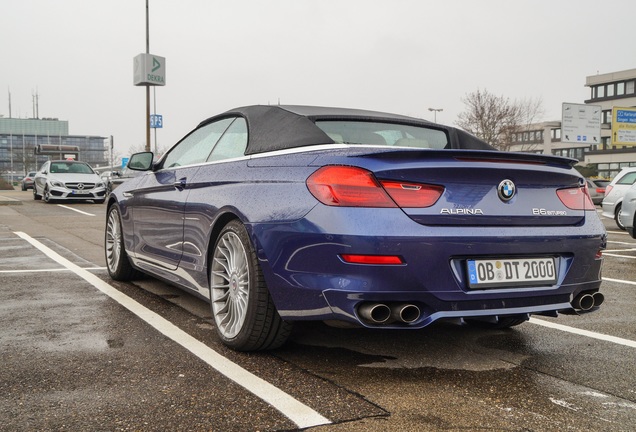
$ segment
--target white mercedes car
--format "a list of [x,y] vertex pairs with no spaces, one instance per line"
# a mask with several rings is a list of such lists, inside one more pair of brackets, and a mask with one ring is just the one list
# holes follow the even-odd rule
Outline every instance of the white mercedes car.
[[34,180],[33,195],[35,200],[43,199],[48,203],[59,200],[75,201],[80,200],[91,200],[99,204],[105,201],[107,191],[105,182],[99,176],[87,163],[70,160],[57,160],[45,162],[37,173]]

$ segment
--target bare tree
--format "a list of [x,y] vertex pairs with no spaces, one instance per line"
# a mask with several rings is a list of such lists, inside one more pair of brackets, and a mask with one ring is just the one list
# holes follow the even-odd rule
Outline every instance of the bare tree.
[[513,143],[513,134],[528,130],[529,126],[544,115],[541,99],[526,99],[513,101],[503,96],[496,96],[486,90],[478,90],[465,96],[462,101],[466,106],[466,110],[458,115],[457,126],[487,142],[500,150],[508,151]]

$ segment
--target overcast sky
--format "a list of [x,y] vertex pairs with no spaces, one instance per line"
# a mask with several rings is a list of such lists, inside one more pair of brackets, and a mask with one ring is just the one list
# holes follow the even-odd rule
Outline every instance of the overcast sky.
[[[159,148],[170,146],[204,119],[234,107],[256,104],[288,104],[348,107],[392,112],[433,120],[433,114],[427,108],[443,108],[437,115],[438,122],[453,125],[464,106],[461,99],[468,93],[482,89],[512,99],[541,98],[548,120],[560,120],[562,102],[581,103],[591,95],[585,84],[585,76],[636,68],[634,41],[636,0],[447,0],[258,0],[150,0],[150,53],[166,58],[166,87],[156,87],[157,114],[163,114],[164,128],[157,131]],[[0,115],[9,116],[9,90],[13,117],[33,117],[33,93],[39,93],[39,116],[69,120],[70,135],[114,135],[116,151],[125,156],[131,146],[139,148],[145,144],[145,87],[133,87],[133,57],[145,51],[145,0],[0,0]]]

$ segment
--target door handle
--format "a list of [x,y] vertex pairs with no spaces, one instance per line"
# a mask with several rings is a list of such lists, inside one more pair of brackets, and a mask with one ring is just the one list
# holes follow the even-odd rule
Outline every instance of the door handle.
[[173,183],[173,186],[176,188],[180,190],[182,190],[186,188],[186,180],[188,180],[184,177],[183,177]]

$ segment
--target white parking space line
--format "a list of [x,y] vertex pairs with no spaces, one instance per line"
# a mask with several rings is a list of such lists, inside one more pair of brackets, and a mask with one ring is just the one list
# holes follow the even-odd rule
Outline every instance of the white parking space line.
[[15,232],[16,235],[28,242],[47,256],[73,272],[133,313],[167,337],[191,352],[214,369],[272,406],[297,425],[300,429],[332,423],[328,419],[268,382],[247,371],[188,334],[170,322],[114,288],[91,273],[71,262],[23,232]]
[[632,259],[636,259],[636,256],[631,256],[616,254],[612,253],[608,253],[604,251],[603,254],[603,256],[608,256],[615,257]]
[[611,282],[627,284],[632,285],[636,285],[636,282],[624,280],[609,278],[603,277],[602,280]]
[[623,231],[607,231],[608,234],[612,234],[625,235],[630,235],[627,232]]
[[636,348],[636,341],[634,341],[617,337],[580,329],[550,322],[540,319],[534,318],[530,318],[529,322],[538,325],[558,330],[591,338],[605,341],[634,348]]
[[[15,273],[26,273],[49,272],[59,272],[72,271],[67,268],[55,268],[53,269],[34,269],[12,270],[0,270],[0,274]],[[106,267],[92,267],[88,268],[84,268],[84,270],[93,271],[106,270]]]
[[76,209],[71,207],[60,204],[57,205],[60,207],[74,211],[88,216],[95,216],[97,215],[93,214]]

